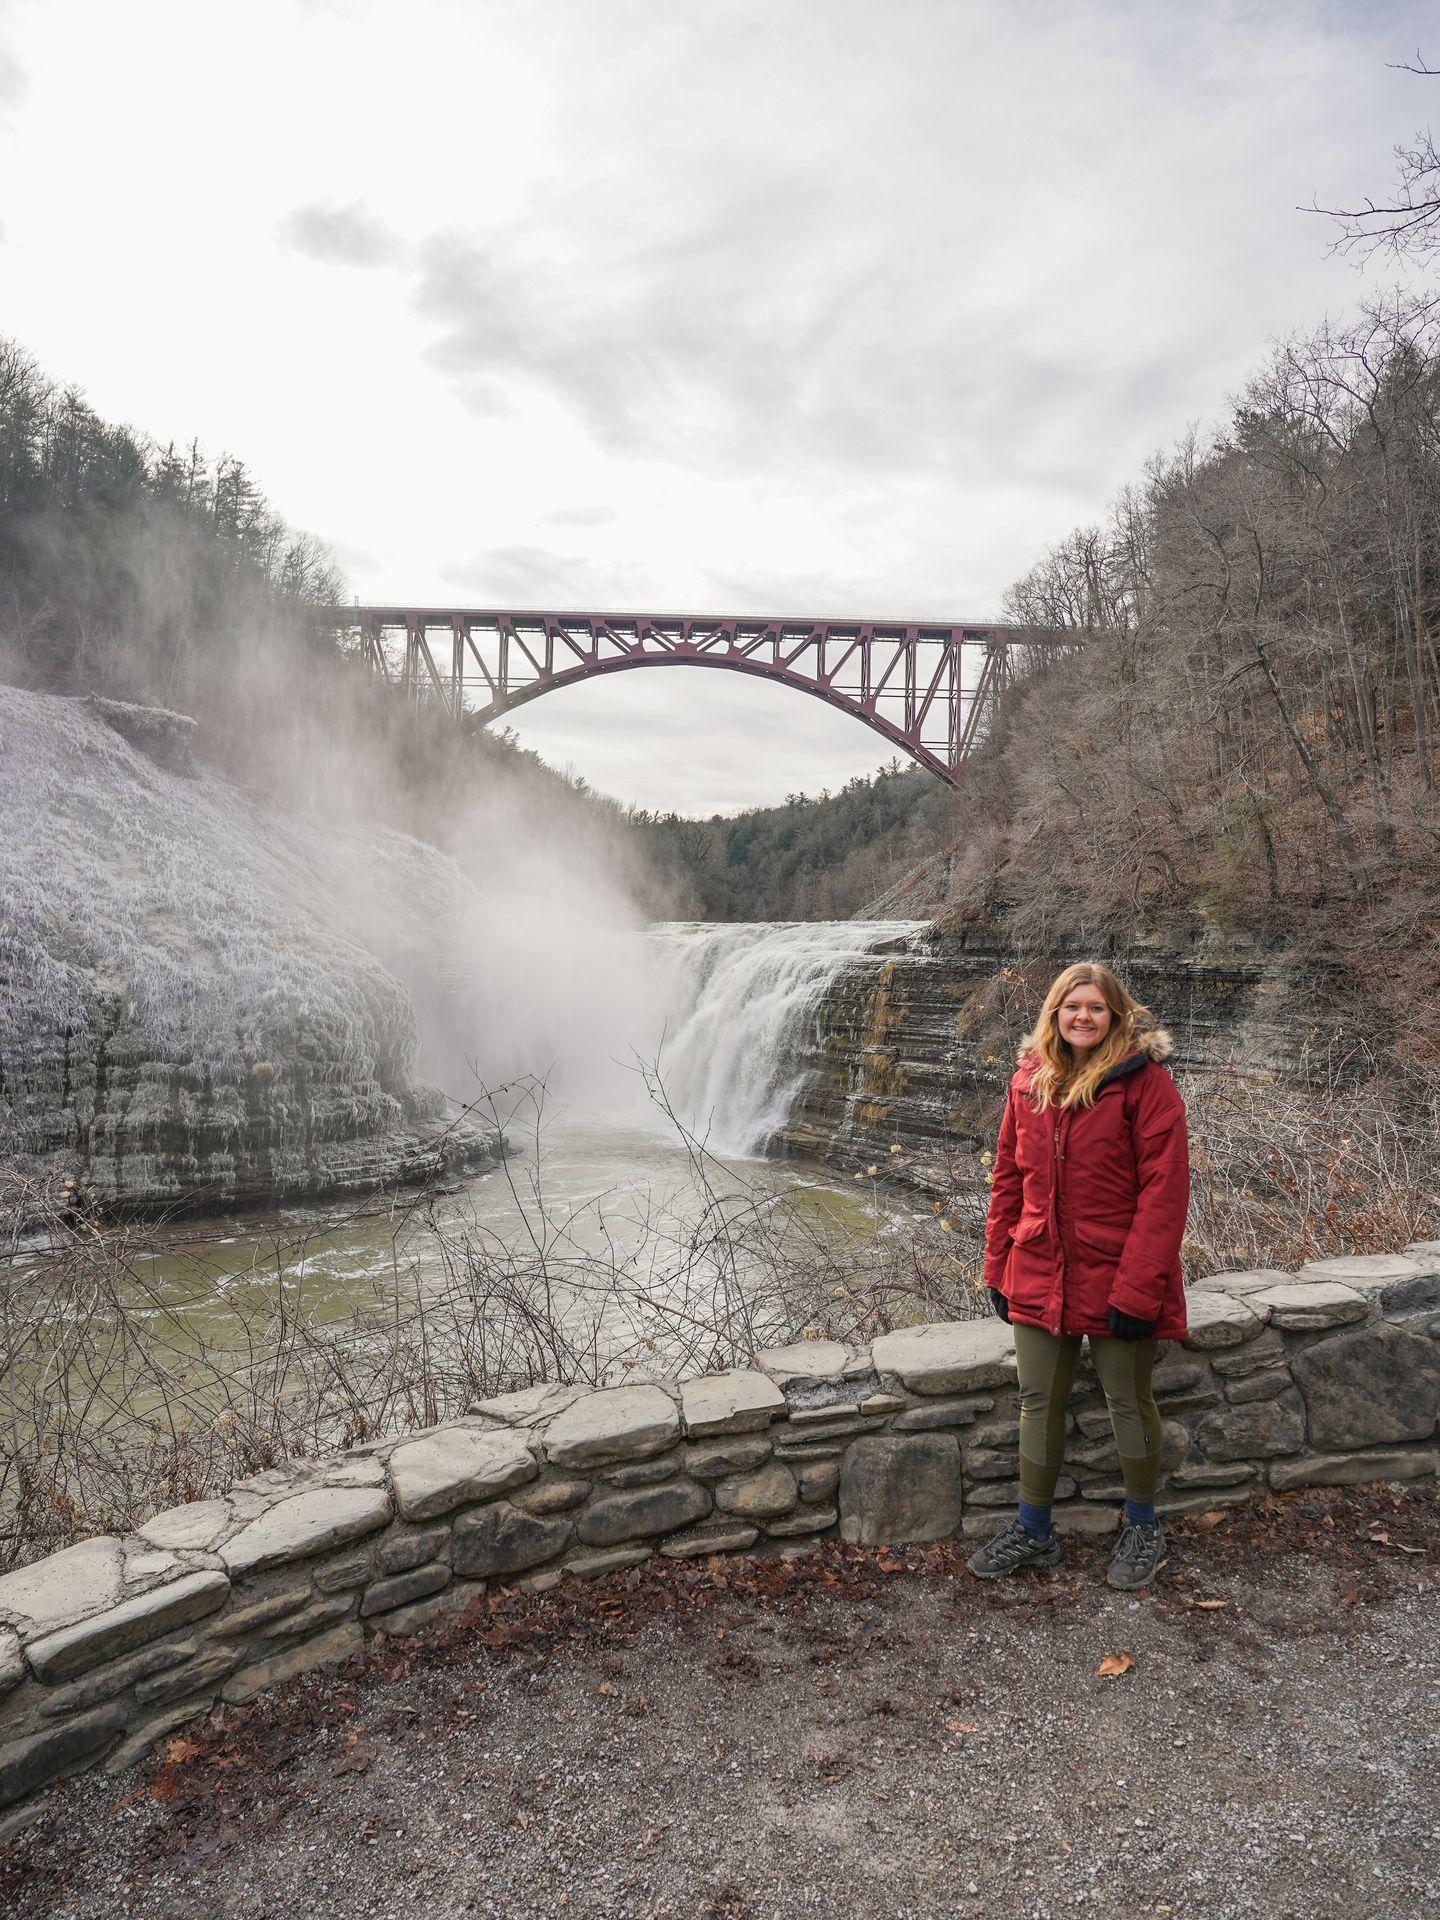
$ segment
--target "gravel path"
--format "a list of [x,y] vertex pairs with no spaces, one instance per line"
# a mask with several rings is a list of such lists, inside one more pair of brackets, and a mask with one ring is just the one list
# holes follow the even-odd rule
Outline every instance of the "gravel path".
[[[479,1618],[200,1724],[156,1762],[117,1779],[87,1775],[54,1791],[43,1816],[0,1853],[0,1910],[8,1916],[330,1920],[330,1916],[600,1916],[649,1920],[795,1920],[795,1916],[1131,1916],[1400,1919],[1440,1911],[1440,1499],[1433,1488],[1301,1494],[1173,1525],[1170,1561],[1154,1593],[1128,1598],[1103,1585],[1108,1543],[1070,1542],[1063,1569],[983,1586],[965,1573],[959,1545],[872,1551],[829,1544],[797,1558],[662,1562],[536,1597],[492,1593]],[[1107,1654],[1134,1660],[1115,1678],[1096,1673]]]

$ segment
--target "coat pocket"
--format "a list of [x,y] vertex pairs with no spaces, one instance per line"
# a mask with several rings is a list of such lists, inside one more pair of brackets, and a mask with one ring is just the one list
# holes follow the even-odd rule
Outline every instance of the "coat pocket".
[[1119,1226],[1089,1222],[1081,1223],[1077,1222],[1074,1228],[1074,1236],[1077,1242],[1089,1249],[1111,1259],[1118,1257],[1123,1250],[1129,1233],[1129,1223]]
[[1047,1214],[1027,1211],[1022,1214],[1012,1235],[1012,1244],[1022,1244],[1042,1237],[1048,1230],[1049,1223]]

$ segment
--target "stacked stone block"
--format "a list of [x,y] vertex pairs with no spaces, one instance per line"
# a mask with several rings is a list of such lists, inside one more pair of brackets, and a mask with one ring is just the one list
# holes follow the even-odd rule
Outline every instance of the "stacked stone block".
[[[128,1536],[90,1539],[0,1579],[0,1817],[56,1778],[97,1763],[118,1771],[217,1701],[243,1704],[286,1679],[357,1652],[372,1634],[407,1636],[464,1610],[496,1580],[541,1592],[569,1574],[586,1579],[648,1560],[748,1550],[793,1553],[826,1536],[866,1545],[926,1541],[991,1530],[1017,1498],[1018,1415],[1012,1334],[996,1320],[902,1328],[859,1348],[821,1339],[759,1353],[750,1369],[594,1390],[546,1383],[481,1401],[452,1424],[247,1479],[224,1496],[161,1512]],[[1190,1338],[1164,1350],[1154,1378],[1166,1434],[1160,1511],[1175,1514],[1248,1499],[1261,1489],[1434,1478],[1440,1389],[1440,1241],[1388,1255],[1313,1262],[1301,1271],[1214,1275],[1189,1292]],[[1063,1529],[1099,1534],[1115,1527],[1123,1489],[1103,1397],[1087,1364],[1076,1379],[1056,1521]]]

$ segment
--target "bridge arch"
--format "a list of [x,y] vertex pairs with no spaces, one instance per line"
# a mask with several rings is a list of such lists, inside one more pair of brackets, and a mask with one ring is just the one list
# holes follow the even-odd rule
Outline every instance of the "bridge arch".
[[699,666],[756,676],[813,696],[858,720],[954,788],[961,786],[962,770],[1003,685],[1013,650],[1077,640],[1073,635],[989,622],[937,623],[775,617],[358,606],[316,610],[319,619],[357,632],[365,664],[413,700],[438,702],[459,721],[482,726],[547,694],[588,679],[649,667]]

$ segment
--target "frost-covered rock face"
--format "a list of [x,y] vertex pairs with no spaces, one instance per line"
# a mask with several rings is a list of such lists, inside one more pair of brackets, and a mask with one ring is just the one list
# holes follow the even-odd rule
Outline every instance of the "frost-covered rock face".
[[[144,752],[176,729],[128,724],[123,738],[105,704],[0,689],[0,1156],[39,1176],[69,1171],[96,1200],[140,1203],[242,1201],[356,1188],[422,1171],[435,1160],[426,1143],[443,1111],[443,1095],[413,1077],[419,1039],[413,1001],[391,968],[444,953],[478,905],[474,889],[448,858],[400,834],[351,833],[285,819],[260,796],[167,753],[168,767]],[[470,1131],[445,1150],[474,1160],[489,1144]]]

